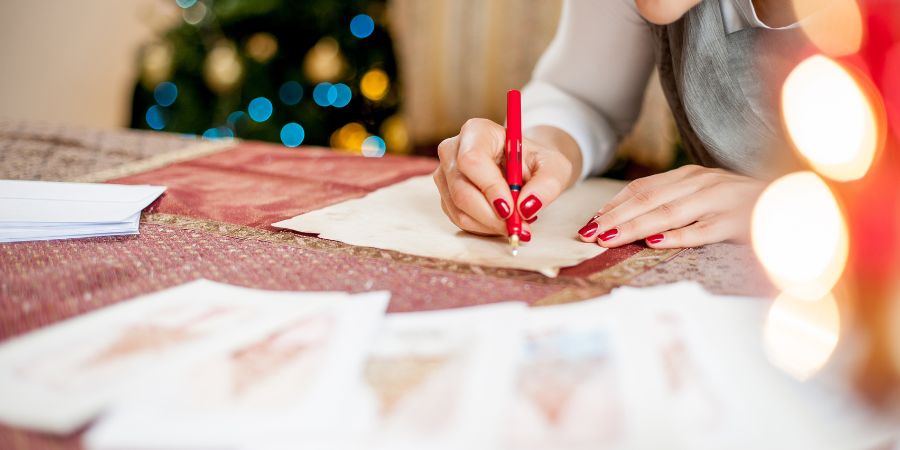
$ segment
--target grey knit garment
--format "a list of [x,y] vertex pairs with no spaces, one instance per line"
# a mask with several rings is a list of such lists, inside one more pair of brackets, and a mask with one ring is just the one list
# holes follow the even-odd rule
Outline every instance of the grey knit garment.
[[662,85],[676,120],[682,140],[689,154],[699,163],[707,166],[724,168],[760,178],[771,178],[802,166],[792,149],[784,131],[779,110],[780,89],[787,74],[799,61],[806,44],[801,31],[748,28],[728,34],[723,25],[720,0],[704,0],[677,22],[664,26],[653,26],[657,47],[657,59]]

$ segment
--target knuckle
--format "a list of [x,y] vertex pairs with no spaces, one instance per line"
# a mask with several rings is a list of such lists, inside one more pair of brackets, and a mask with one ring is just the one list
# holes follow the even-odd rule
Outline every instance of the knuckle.
[[457,164],[461,171],[468,172],[472,170],[477,169],[481,162],[481,158],[476,151],[468,151],[460,153],[457,157]]
[[442,162],[446,162],[451,156],[450,152],[455,138],[447,138],[440,143],[437,148],[438,157]]
[[487,122],[491,122],[487,119],[481,118],[470,118],[461,126],[461,131],[466,133],[475,131],[484,128]]
[[640,192],[644,190],[646,183],[645,179],[637,179],[628,183],[625,188],[630,194],[635,195]]
[[634,193],[634,198],[638,203],[645,204],[649,204],[653,202],[657,196],[655,192],[651,190],[642,190]]
[[660,205],[657,209],[661,215],[669,219],[676,217],[679,210],[674,204],[670,203],[665,203]]

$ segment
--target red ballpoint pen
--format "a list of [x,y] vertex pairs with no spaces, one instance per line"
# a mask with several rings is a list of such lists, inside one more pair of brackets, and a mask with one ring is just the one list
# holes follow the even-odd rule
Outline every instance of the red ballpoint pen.
[[506,223],[512,254],[517,256],[522,230],[522,220],[518,210],[518,199],[522,184],[522,139],[521,116],[521,99],[519,90],[509,90],[507,96],[506,156],[506,179],[510,189],[513,203],[512,212]]

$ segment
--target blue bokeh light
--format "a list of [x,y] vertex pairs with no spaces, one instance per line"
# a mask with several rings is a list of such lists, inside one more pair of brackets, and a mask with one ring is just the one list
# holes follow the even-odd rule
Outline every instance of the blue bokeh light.
[[303,87],[297,81],[288,81],[283,83],[279,89],[279,97],[282,102],[287,105],[295,105],[302,99],[303,93]]
[[298,147],[303,141],[305,136],[305,132],[302,126],[297,123],[292,122],[283,126],[280,133],[281,140],[284,145],[288,147]]
[[352,97],[351,89],[345,84],[339,83],[330,87],[328,91],[327,96],[331,105],[340,108],[347,106]]
[[196,1],[198,0],[176,0],[176,4],[180,7],[184,9],[190,8],[191,7],[198,2]]
[[228,115],[226,119],[226,123],[232,126],[234,126],[245,118],[246,114],[242,111],[234,111]]
[[177,98],[178,94],[177,86],[173,82],[164,81],[166,82],[159,83],[154,90],[154,98],[159,105],[166,107],[171,106]]
[[358,38],[365,38],[371,35],[374,30],[374,22],[372,18],[365,14],[359,14],[352,19],[350,25],[351,34]]
[[380,136],[372,136],[366,137],[362,144],[362,154],[367,157],[381,157],[385,154],[386,148],[385,142]]
[[316,85],[313,91],[313,98],[316,104],[320,106],[325,107],[330,106],[336,98],[336,93],[334,94],[334,98],[330,98],[329,94],[333,85],[331,83],[323,82]]
[[234,137],[234,133],[229,127],[219,126],[221,127],[209,128],[202,134],[202,138],[207,139],[226,139]]
[[267,120],[271,117],[273,110],[273,106],[270,100],[264,97],[257,97],[250,101],[248,108],[248,112],[251,119],[257,122],[263,122]]
[[161,130],[165,127],[166,123],[166,117],[165,110],[161,107],[157,105],[152,105],[147,111],[145,115],[145,121],[149,127],[155,130]]

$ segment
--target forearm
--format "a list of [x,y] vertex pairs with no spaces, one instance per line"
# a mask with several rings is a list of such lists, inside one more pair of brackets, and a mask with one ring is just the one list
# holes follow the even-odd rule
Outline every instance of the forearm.
[[524,137],[534,141],[548,148],[557,150],[571,163],[572,171],[566,186],[566,190],[570,187],[579,179],[582,172],[582,153],[577,143],[568,133],[557,127],[546,125],[540,125],[524,129]]

